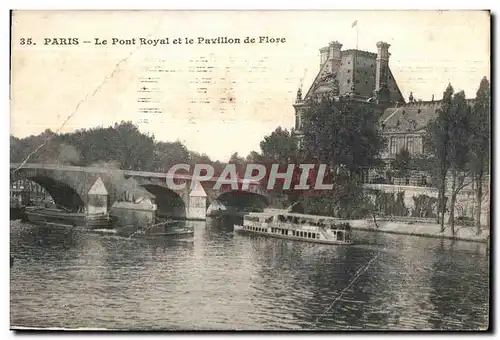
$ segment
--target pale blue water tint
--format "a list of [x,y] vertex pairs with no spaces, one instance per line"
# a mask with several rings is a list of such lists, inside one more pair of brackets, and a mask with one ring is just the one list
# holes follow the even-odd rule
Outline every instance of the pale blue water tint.
[[353,231],[357,246],[334,246],[235,234],[231,222],[214,220],[206,222],[185,222],[195,230],[193,242],[168,242],[162,239],[154,240],[129,239],[111,234],[105,235],[67,228],[43,227],[11,222],[11,253],[16,259],[11,271],[11,326],[126,329],[283,330],[317,329],[322,330],[405,330],[444,329],[459,330],[482,329],[487,328],[489,305],[489,251],[484,244]]

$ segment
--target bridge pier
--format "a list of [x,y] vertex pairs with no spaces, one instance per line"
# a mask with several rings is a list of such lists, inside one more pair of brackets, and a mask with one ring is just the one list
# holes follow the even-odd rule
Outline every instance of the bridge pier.
[[87,214],[106,214],[108,211],[108,192],[101,178],[99,176],[91,188],[88,193],[88,201],[86,207]]
[[187,212],[186,213],[186,218],[189,220],[206,220],[206,209],[207,195],[201,184],[198,182],[195,187],[191,191],[188,197],[188,201],[186,207]]

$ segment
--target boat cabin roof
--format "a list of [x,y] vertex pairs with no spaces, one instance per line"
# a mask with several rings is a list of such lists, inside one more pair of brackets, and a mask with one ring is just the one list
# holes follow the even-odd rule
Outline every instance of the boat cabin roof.
[[348,227],[348,223],[343,223],[341,219],[333,217],[320,216],[295,213],[273,212],[266,212],[262,213],[250,213],[244,216],[244,220],[264,220],[267,222],[271,222],[276,215],[278,222],[289,222],[293,223],[302,224],[306,223],[319,226],[335,226],[335,229],[343,229]]

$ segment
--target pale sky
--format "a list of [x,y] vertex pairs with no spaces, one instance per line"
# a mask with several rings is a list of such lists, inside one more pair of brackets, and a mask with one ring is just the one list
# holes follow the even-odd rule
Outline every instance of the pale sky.
[[[234,151],[245,157],[252,150],[260,151],[259,142],[277,127],[291,128],[294,124],[293,102],[302,77],[306,92],[319,68],[319,49],[333,40],[341,41],[344,50],[356,48],[356,29],[350,27],[353,21],[358,20],[359,49],[376,53],[376,43],[382,40],[391,44],[389,65],[405,99],[412,92],[417,99],[430,100],[433,93],[438,100],[449,82],[458,90],[464,90],[467,97],[473,98],[483,76],[490,78],[490,20],[488,12],[458,11],[366,11],[186,12],[90,12],[16,12],[13,17],[11,111],[11,134],[21,137],[39,133],[49,128],[56,132],[70,114],[75,113],[61,131],[67,132],[82,128],[111,125],[122,120],[132,120],[144,132],[153,133],[157,140],[170,141],[180,140],[191,150],[208,154],[212,159],[226,161]],[[215,38],[221,36],[238,38],[266,36],[284,38],[287,42],[278,44],[197,44],[198,37]],[[110,45],[113,37],[121,39],[144,38],[155,39],[170,38],[170,44],[153,46],[127,45]],[[44,45],[44,38],[79,38],[80,44],[76,46]],[[178,37],[195,39],[193,45],[174,45],[172,40]],[[23,46],[18,43],[22,37],[31,37],[37,46]],[[158,108],[158,113],[140,114],[140,109],[145,106]],[[157,78],[155,84],[141,83],[142,76]],[[93,45],[95,38],[108,39],[108,45]],[[140,97],[148,97],[156,103],[137,103]],[[155,92],[140,92],[142,87],[156,88]],[[84,45],[84,40],[93,41]]]

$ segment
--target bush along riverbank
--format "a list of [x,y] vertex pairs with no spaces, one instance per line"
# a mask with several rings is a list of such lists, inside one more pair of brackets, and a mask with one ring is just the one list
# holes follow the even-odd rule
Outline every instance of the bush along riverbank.
[[452,235],[451,229],[449,226],[445,226],[444,232],[441,232],[440,224],[432,223],[428,223],[425,221],[403,221],[376,219],[376,225],[373,219],[359,219],[355,220],[343,220],[351,225],[352,229],[358,230],[389,233],[396,234],[427,237],[451,239],[464,241],[488,243],[490,238],[490,231],[487,229],[482,229],[481,235],[476,235],[476,231],[475,227],[469,226],[455,226],[455,235]]

